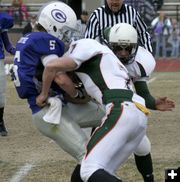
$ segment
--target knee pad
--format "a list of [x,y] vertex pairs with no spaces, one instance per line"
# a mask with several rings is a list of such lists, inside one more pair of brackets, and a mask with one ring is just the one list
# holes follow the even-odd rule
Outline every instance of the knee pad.
[[150,153],[151,151],[151,144],[147,136],[144,136],[140,143],[136,149],[134,153],[139,156],[144,156]]

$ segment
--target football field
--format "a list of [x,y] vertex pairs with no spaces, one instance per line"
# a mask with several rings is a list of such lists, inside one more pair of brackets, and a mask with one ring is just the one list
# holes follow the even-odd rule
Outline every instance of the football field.
[[[45,137],[32,125],[31,118],[31,114],[25,100],[20,100],[17,96],[13,84],[8,76],[8,81],[6,95],[5,119],[9,134],[7,137],[0,137],[0,182],[69,182],[71,173],[76,163],[74,159],[64,152],[51,140]],[[172,111],[168,112],[164,112],[152,111],[149,120],[147,133],[152,145],[152,155],[154,168],[155,180],[157,182],[165,182],[165,168],[175,168],[180,167],[180,90],[180,72],[155,72],[149,80],[149,87],[152,94],[156,97],[166,96],[174,100],[176,104],[176,108]],[[123,182],[143,182],[141,176],[138,172],[135,165],[133,154],[128,160],[116,173],[122,178]]]

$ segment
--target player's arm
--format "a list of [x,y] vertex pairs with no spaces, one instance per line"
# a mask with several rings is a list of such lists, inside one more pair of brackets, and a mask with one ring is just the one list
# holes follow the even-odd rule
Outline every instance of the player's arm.
[[44,59],[44,63],[43,63],[45,66],[42,77],[42,89],[40,95],[36,98],[36,102],[40,107],[44,107],[42,106],[46,105],[46,101],[48,97],[48,93],[51,86],[52,81],[56,78],[57,79],[56,77],[58,73],[59,72],[70,71],[76,68],[77,66],[77,65],[71,58],[65,57],[53,59],[54,58],[50,57],[54,60],[50,61],[46,61],[50,59],[46,57],[46,59]]
[[175,106],[175,105],[174,101],[166,97],[161,97],[156,99],[151,95],[146,82],[144,81],[136,81],[134,84],[136,91],[136,93],[145,99],[146,104],[147,108],[154,110],[165,111],[171,111]]
[[136,93],[145,99],[146,105],[147,108],[151,109],[156,110],[156,106],[155,102],[156,104],[155,98],[151,95],[147,85],[146,81],[136,81],[135,83],[134,81],[135,90],[136,88]]
[[67,74],[64,72],[60,71],[58,72],[57,72],[55,77],[54,80],[60,87],[62,89],[65,91],[64,98],[65,96],[66,101],[71,102],[77,104],[84,104],[90,101],[90,97],[88,96],[86,91],[82,83],[78,77],[74,72],[70,72]]
[[75,104],[84,104],[90,101],[90,97],[88,96],[86,91],[85,90],[83,85],[76,77],[75,73],[71,73],[71,77],[70,78],[68,73],[68,76],[66,73],[58,72],[56,75],[55,80],[54,80],[65,92],[64,97],[66,101],[71,102]]
[[4,46],[7,52],[8,52],[13,55],[15,55],[15,48],[14,48],[9,40],[9,38],[7,33],[8,32],[4,30],[4,31],[1,32],[1,35]]
[[57,73],[54,79],[54,80],[59,86],[61,88],[67,93],[70,97],[75,98],[78,93],[77,89],[74,87],[76,86],[69,77],[66,73],[58,72],[60,73]]

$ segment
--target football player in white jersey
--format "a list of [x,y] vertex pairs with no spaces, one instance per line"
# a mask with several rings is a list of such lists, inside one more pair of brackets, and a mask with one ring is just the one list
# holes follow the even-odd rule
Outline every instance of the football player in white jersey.
[[[126,90],[132,89],[132,85],[127,71],[123,65],[119,62],[117,62],[117,58],[112,56],[108,49],[94,41],[86,39],[87,40],[82,40],[72,43],[70,48],[68,57],[63,58],[59,60],[49,64],[45,70],[45,75],[49,77],[49,79],[44,81],[44,90],[40,97],[36,98],[39,105],[44,104],[47,96],[46,94],[44,95],[48,89],[50,83],[57,70],[64,70],[68,71],[79,67],[77,71],[79,76],[84,84],[87,91],[89,95],[95,99],[100,103],[104,103],[112,101],[111,100],[114,96],[113,102],[118,102],[118,100],[123,94],[119,97],[118,93],[114,93],[114,88],[122,88]],[[112,161],[110,167],[104,166],[105,171],[100,169],[96,163],[93,168],[89,163],[93,162],[93,157],[88,160],[83,160],[89,162],[84,162],[82,176],[85,181],[89,180],[102,181],[107,181],[109,175],[109,180],[113,179],[117,181],[116,177],[107,174],[106,171],[107,171],[113,174],[116,167],[120,164],[127,158],[130,153],[135,151],[135,148],[127,151],[124,157],[121,152],[118,162],[111,159],[106,159]],[[174,103],[169,100],[159,99],[160,104],[156,103],[156,107],[164,107],[166,111],[174,108]],[[129,38],[130,40],[130,46],[134,46],[129,50],[126,51],[135,55],[136,55],[137,46],[136,34],[133,29],[132,33],[133,37]],[[87,145],[91,148],[94,144],[91,143],[92,141],[97,139],[97,135],[106,124],[108,120],[105,120],[102,125],[95,133],[90,141],[91,142]],[[99,151],[97,150],[93,155],[97,154],[98,158],[96,159],[104,164],[104,159],[98,155]],[[140,143],[149,143],[147,137],[143,137]],[[149,69],[148,75],[154,68],[155,64],[152,60],[152,68]],[[111,88],[112,92],[106,93],[107,85]],[[136,97],[141,104],[143,104],[143,99],[138,97]],[[146,109],[143,107],[140,109],[146,112]],[[108,62],[104,60],[115,60]],[[104,127],[108,130],[110,126]],[[121,150],[118,146],[116,150]],[[125,100],[129,100],[128,96]],[[136,145],[138,144],[135,141],[134,143]],[[105,176],[101,175],[102,172]],[[144,149],[148,151],[150,149]],[[84,168],[86,172],[84,174]],[[81,65],[80,67],[76,65]],[[145,130],[143,128],[142,132]],[[127,130],[125,131],[129,134]],[[132,30],[132,27],[129,29]],[[133,42],[134,39],[136,42]],[[135,99],[133,96],[133,100]],[[101,135],[102,133],[98,134]],[[103,143],[102,146],[103,149]]]
[[[136,47],[136,41],[133,42],[130,38],[130,34],[126,28],[127,24],[118,24],[109,29],[108,28],[105,32],[106,37],[109,43],[109,47],[111,48],[127,69],[129,73],[128,73],[134,85],[136,92],[140,95],[145,99],[146,105],[149,109],[164,111],[172,110],[174,106],[174,102],[166,97],[155,99],[150,93],[147,84],[148,79],[151,74],[154,70],[155,66],[155,60],[151,53],[142,47],[140,46]],[[154,182],[153,169],[151,155],[150,153],[151,149],[151,145],[149,139],[145,135],[134,153],[137,168],[142,175],[145,182]],[[77,181],[78,175],[78,169],[81,167],[77,165],[75,169],[72,177]]]
[[[146,107],[153,110],[166,111],[172,110],[174,106],[174,102],[166,97],[157,98],[157,99],[152,96],[148,88],[147,83],[148,79],[152,73],[155,67],[155,60],[151,53],[147,50],[140,46],[136,47],[133,44],[133,42],[128,42],[129,38],[126,36],[130,36],[129,35],[126,29],[126,24],[119,23],[115,25],[111,28],[105,29],[105,33],[108,43],[109,41],[109,46],[124,65],[127,69],[130,77],[133,82],[136,92],[139,95],[145,99]],[[147,136],[145,136],[134,153],[136,164],[138,169],[142,175],[145,182],[154,182],[153,169],[151,156],[150,151],[151,153],[151,145],[149,140]]]

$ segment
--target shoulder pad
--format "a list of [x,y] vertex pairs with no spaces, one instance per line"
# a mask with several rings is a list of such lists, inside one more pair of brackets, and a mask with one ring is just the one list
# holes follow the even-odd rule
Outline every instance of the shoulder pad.
[[97,41],[93,39],[80,39],[80,40],[73,42],[70,47],[69,52],[70,57],[71,57],[78,60],[87,60],[98,54],[101,54],[106,53],[112,51],[105,46],[101,44]]
[[141,68],[142,66],[146,74],[146,76],[148,76],[154,71],[156,64],[156,62],[153,56],[149,51],[144,48],[140,46],[139,45],[138,49],[135,59],[135,61],[141,65]]

